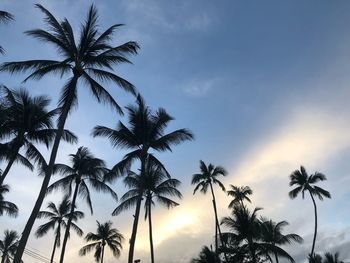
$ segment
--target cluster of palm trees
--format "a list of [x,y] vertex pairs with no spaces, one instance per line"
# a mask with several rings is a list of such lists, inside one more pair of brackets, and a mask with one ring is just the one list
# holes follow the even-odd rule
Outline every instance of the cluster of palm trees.
[[[128,263],[133,263],[136,238],[142,205],[144,206],[144,219],[148,220],[151,263],[156,263],[153,242],[152,208],[158,203],[168,208],[178,206],[182,195],[178,188],[181,182],[171,176],[159,158],[159,153],[171,151],[174,146],[193,139],[193,135],[188,129],[180,129],[168,132],[167,128],[174,119],[162,108],[154,110],[147,106],[144,100],[132,84],[115,73],[115,67],[123,63],[131,63],[128,56],[137,54],[139,46],[136,42],[130,41],[120,45],[113,45],[112,38],[115,31],[123,25],[114,24],[101,33],[98,26],[98,17],[96,8],[92,5],[78,35],[67,19],[59,20],[42,5],[37,3],[36,7],[44,16],[45,28],[26,31],[27,35],[54,46],[58,52],[58,60],[45,59],[29,60],[1,63],[0,71],[12,73],[28,73],[24,81],[39,80],[48,75],[55,75],[66,81],[60,92],[57,108],[49,109],[50,99],[46,96],[32,96],[24,89],[14,90],[2,85],[0,89],[1,94],[0,107],[0,160],[4,168],[0,175],[0,215],[17,216],[19,207],[3,198],[10,188],[5,183],[14,164],[18,163],[41,175],[43,180],[34,206],[20,237],[15,231],[5,230],[3,239],[0,241],[1,263],[8,262],[20,263],[35,221],[39,219],[48,220],[36,230],[35,235],[39,238],[47,234],[50,230],[54,231],[51,262],[54,262],[57,248],[61,247],[59,263],[63,263],[67,245],[72,229],[79,236],[83,236],[83,231],[78,225],[78,221],[84,217],[84,213],[78,210],[79,199],[86,201],[91,213],[93,209],[91,198],[92,191],[109,194],[116,203],[115,211],[110,211],[113,217],[130,208],[135,208],[129,245]],[[261,208],[255,208],[252,212],[244,202],[250,202],[251,189],[247,186],[239,187],[231,185],[227,193],[232,199],[228,206],[231,211],[231,216],[219,218],[214,186],[218,185],[223,192],[227,190],[218,177],[227,175],[227,171],[222,167],[200,161],[200,173],[193,175],[192,182],[195,186],[194,194],[199,191],[205,194],[210,190],[214,214],[214,250],[205,246],[199,256],[192,262],[245,262],[258,263],[266,261],[279,263],[279,257],[283,257],[294,263],[294,259],[280,246],[294,242],[300,243],[303,239],[295,234],[283,234],[283,228],[289,223],[285,221],[277,222],[257,215]],[[122,160],[115,160],[115,165],[109,169],[103,160],[94,156],[87,147],[80,146],[76,152],[69,155],[70,164],[55,163],[62,140],[72,144],[77,143],[78,138],[70,131],[65,128],[69,115],[78,104],[77,87],[87,88],[98,102],[109,104],[119,114],[127,113],[127,124],[119,121],[115,127],[97,126],[92,130],[92,136],[106,138],[114,148],[128,150]],[[330,198],[330,193],[314,184],[327,178],[322,173],[316,173],[309,176],[302,167],[290,175],[290,186],[296,186],[289,194],[292,199],[299,194],[309,193],[314,205],[315,215],[315,229],[312,247],[309,259],[330,263],[330,257],[337,263],[339,256],[327,254],[324,260],[314,253],[317,231],[317,210],[315,198]],[[108,221],[104,223],[97,222],[97,232],[85,235],[85,241],[89,243],[79,250],[79,255],[84,256],[93,250],[95,261],[103,263],[106,246],[116,258],[120,255],[124,236]],[[123,109],[105,87],[105,83],[114,85],[135,96],[136,102]],[[55,191],[61,191],[64,196],[59,205],[48,201],[47,210],[41,210],[46,196]],[[119,200],[112,184],[121,177],[127,190]],[[0,23],[13,20],[13,15],[0,10]],[[39,151],[41,145],[45,146],[50,152],[48,159]],[[61,178],[50,184],[51,176],[57,173]],[[0,46],[0,54],[5,51]]]

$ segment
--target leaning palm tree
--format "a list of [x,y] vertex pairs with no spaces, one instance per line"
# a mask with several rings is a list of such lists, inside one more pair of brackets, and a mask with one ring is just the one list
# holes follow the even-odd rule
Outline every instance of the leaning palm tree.
[[110,104],[120,113],[122,112],[120,107],[109,92],[104,88],[102,83],[111,82],[129,92],[134,93],[134,86],[126,80],[117,75],[112,72],[114,66],[124,63],[130,63],[127,57],[131,54],[136,54],[139,48],[137,43],[131,41],[115,47],[111,42],[113,34],[121,25],[119,24],[113,25],[104,32],[100,33],[97,22],[98,18],[96,7],[92,6],[89,10],[86,20],[81,27],[80,34],[78,38],[74,36],[74,31],[69,21],[66,19],[59,21],[46,9],[41,5],[37,3],[36,7],[45,14],[44,20],[47,25],[47,29],[36,29],[25,32],[26,34],[46,43],[52,44],[57,49],[61,59],[57,60],[42,59],[40,60],[31,60],[16,62],[9,62],[2,64],[0,70],[12,73],[30,71],[29,76],[24,80],[34,79],[38,80],[50,74],[56,74],[61,77],[69,75],[68,79],[61,92],[61,96],[59,100],[60,115],[58,121],[58,129],[51,152],[49,164],[46,170],[44,179],[37,200],[23,232],[15,258],[13,263],[20,263],[25,247],[33,225],[45,197],[46,191],[49,184],[65,124],[68,116],[78,101],[77,92],[78,85],[80,81],[84,82],[86,88],[89,89],[98,102],[104,102]]
[[7,214],[7,215],[16,217],[18,214],[18,209],[16,205],[14,203],[7,201],[4,200],[4,194],[8,192],[9,192],[10,188],[8,185],[0,185],[0,216],[4,215],[2,214]]
[[191,263],[219,263],[221,262],[219,258],[216,253],[212,251],[206,246],[204,246],[201,251],[198,257],[191,260]]
[[63,164],[55,164],[54,172],[60,173],[63,177],[48,187],[47,192],[49,193],[57,189],[62,189],[68,196],[72,195],[70,213],[66,226],[66,228],[61,250],[60,263],[63,262],[70,229],[72,221],[78,195],[86,200],[92,215],[93,211],[90,195],[89,185],[96,190],[111,194],[113,198],[117,200],[117,195],[104,181],[104,176],[108,171],[103,160],[97,158],[85,147],[80,147],[75,154],[70,154],[72,166],[70,166]]
[[228,196],[232,196],[233,198],[228,207],[232,209],[235,205],[239,204],[243,206],[244,205],[243,201],[245,200],[251,203],[251,201],[249,197],[248,196],[253,194],[253,192],[249,186],[245,186],[237,187],[239,186],[230,185],[231,190],[228,190],[227,193]]
[[[6,23],[14,19],[13,15],[5,11],[0,10],[0,23]],[[0,46],[0,54],[3,54],[4,53],[4,49]]]
[[299,170],[294,171],[290,176],[290,181],[289,185],[297,187],[293,189],[289,193],[290,198],[293,199],[297,197],[301,193],[304,200],[305,191],[309,192],[311,198],[314,206],[315,225],[314,232],[312,247],[310,255],[314,255],[314,251],[317,233],[317,208],[314,196],[317,196],[322,201],[324,197],[327,198],[331,198],[331,194],[327,191],[315,185],[318,182],[326,180],[326,176],[321,173],[317,172],[309,176],[305,168],[302,165]]
[[[47,207],[49,209],[45,211],[40,211],[37,218],[48,218],[49,220],[46,224],[40,225],[35,234],[38,238],[43,236],[47,234],[50,229],[55,229],[55,236],[53,248],[51,256],[50,263],[53,263],[55,254],[56,248],[60,246],[61,233],[61,229],[66,227],[69,216],[70,218],[71,203],[68,196],[65,196],[61,202],[56,207],[56,204],[50,201]],[[75,222],[84,217],[84,213],[80,211],[73,211],[71,226],[79,236],[83,236],[83,231],[73,222]]]
[[[50,99],[45,96],[39,96],[31,97],[27,91],[23,89],[16,91],[11,90],[4,86],[1,86],[0,89],[4,96],[4,100],[3,104],[6,109],[6,115],[0,127],[0,139],[11,139],[11,141],[7,143],[8,153],[8,163],[2,174],[0,181],[1,185],[9,172],[14,162],[19,161],[28,167],[32,170],[34,168],[27,159],[21,156],[19,152],[21,148],[35,147],[33,143],[42,143],[49,147],[49,145],[53,140],[57,131],[57,130],[53,128],[53,119],[58,113],[58,109],[48,111],[47,108],[50,103]],[[77,140],[76,136],[67,130],[63,130],[62,139],[74,144]]]
[[214,193],[213,184],[218,184],[222,191],[225,191],[225,187],[218,179],[219,176],[226,176],[227,172],[224,168],[220,166],[215,167],[212,163],[207,166],[201,159],[200,162],[200,173],[192,175],[192,180],[191,184],[196,185],[193,194],[195,194],[199,189],[203,194],[207,193],[209,187],[211,192],[214,212],[215,226],[215,252],[218,253],[218,231],[219,231],[220,238],[222,242],[222,237],[219,223],[218,218],[215,195]]
[[111,220],[101,225],[97,220],[97,233],[93,233],[91,232],[87,234],[85,238],[86,242],[93,242],[85,246],[80,249],[79,253],[81,256],[85,256],[88,253],[93,249],[95,249],[95,255],[94,253],[95,261],[98,262],[103,263],[106,244],[112,252],[114,257],[119,257],[122,249],[122,242],[124,239],[123,235],[115,228],[112,228],[112,224]]
[[18,247],[18,239],[19,237],[16,231],[5,230],[4,233],[4,237],[1,241],[0,239],[0,250],[2,254],[1,259],[1,263],[9,263],[12,261],[11,260],[15,254]]
[[[284,227],[288,225],[288,221],[281,221],[277,223],[273,221],[270,218],[269,220],[262,218],[261,226],[260,230],[261,236],[262,241],[266,243],[271,245],[271,247],[284,245],[294,243],[292,242],[298,243],[300,243],[304,240],[298,235],[293,233],[289,234],[283,234],[282,231]],[[286,255],[288,260],[289,259],[293,258],[291,256],[287,256],[288,253],[287,252],[279,253],[276,249],[275,251],[271,251],[275,258],[276,262],[277,263],[279,263],[278,255],[282,255],[282,256]]]
[[[186,129],[179,129],[169,133],[165,133],[166,128],[173,119],[165,110],[161,108],[154,112],[146,106],[144,101],[140,95],[137,96],[137,106],[127,106],[129,126],[125,125],[120,121],[116,129],[100,126],[94,127],[93,134],[94,137],[104,137],[108,138],[113,146],[133,150],[124,156],[123,160],[114,166],[110,179],[111,180],[125,173],[134,161],[140,160],[140,173],[144,175],[145,171],[146,159],[162,167],[166,171],[164,166],[150,151],[152,150],[158,152],[171,151],[171,146],[180,144],[185,141],[194,139],[192,133]],[[137,199],[129,250],[128,263],[133,263],[134,251],[139,217],[142,199],[143,191],[139,191]]]

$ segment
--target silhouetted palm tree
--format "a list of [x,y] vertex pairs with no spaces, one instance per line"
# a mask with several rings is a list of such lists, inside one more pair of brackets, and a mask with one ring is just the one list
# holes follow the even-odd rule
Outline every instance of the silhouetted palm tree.
[[[13,15],[5,11],[0,10],[0,23],[7,23],[9,21],[14,20],[14,19]],[[4,50],[1,45],[0,48],[0,54],[3,54],[4,52]]]
[[[67,222],[69,218],[71,209],[71,203],[68,196],[65,196],[58,206],[52,202],[47,205],[48,211],[40,211],[37,218],[49,218],[48,222],[40,226],[39,227],[36,232],[36,237],[41,237],[47,234],[50,229],[55,229],[55,236],[52,254],[51,255],[50,263],[54,262],[54,258],[56,247],[60,247],[61,232],[61,228],[65,229],[67,225]],[[84,213],[80,211],[73,211],[71,226],[79,236],[83,236],[83,231],[73,222],[75,222],[84,217]]]
[[221,262],[217,254],[209,249],[207,246],[204,246],[201,251],[198,258],[195,258],[191,260],[191,263],[219,263]]
[[[153,150],[158,152],[171,151],[171,146],[179,144],[187,140],[193,139],[192,133],[186,129],[180,129],[166,134],[165,129],[173,119],[164,109],[160,108],[156,112],[152,112],[145,104],[141,96],[137,96],[137,106],[127,106],[129,127],[120,122],[115,130],[104,126],[98,126],[93,129],[93,137],[105,137],[109,139],[114,147],[119,147],[132,150],[131,152],[125,155],[122,161],[114,166],[111,180],[123,174],[131,165],[135,160],[140,160],[140,172],[144,175],[146,159],[162,167],[166,171],[163,165],[149,150]],[[136,238],[138,223],[143,191],[140,191],[137,199],[129,251],[128,263],[133,263],[134,247]]]
[[9,263],[12,261],[11,260],[15,254],[18,247],[18,239],[19,237],[16,231],[11,230],[5,230],[4,232],[4,236],[2,240],[0,240],[0,250],[2,254],[1,259],[1,263]]
[[103,263],[105,248],[106,244],[112,252],[115,257],[119,257],[122,247],[122,242],[124,239],[123,235],[115,228],[112,228],[112,224],[111,220],[101,225],[97,220],[97,233],[93,233],[91,232],[87,234],[85,238],[86,242],[93,242],[80,249],[79,253],[81,256],[85,256],[88,253],[93,249],[95,249],[94,257],[96,262],[100,262]]
[[[93,212],[90,194],[89,185],[97,191],[105,192],[111,194],[113,198],[117,200],[117,195],[104,181],[104,174],[108,171],[103,160],[94,157],[86,147],[80,147],[75,154],[70,154],[72,166],[70,166],[63,164],[55,164],[54,171],[60,173],[64,177],[50,185],[47,190],[49,194],[53,190],[60,188],[69,196],[72,194],[70,215],[74,214],[77,197],[79,195],[86,200],[92,214]],[[64,259],[66,245],[68,240],[70,227],[73,217],[69,215],[66,228],[61,251],[60,263],[62,263]]]
[[218,253],[218,235],[217,231],[219,231],[220,238],[222,242],[222,237],[219,223],[218,218],[215,195],[214,193],[213,184],[218,184],[222,191],[225,191],[225,187],[217,178],[220,176],[226,176],[227,174],[226,170],[220,166],[215,167],[212,163],[207,166],[201,159],[200,161],[200,173],[192,175],[192,185],[196,185],[193,194],[195,194],[197,190],[201,189],[200,190],[203,194],[207,193],[209,187],[211,192],[215,219],[215,252]]
[[4,200],[4,194],[8,192],[9,192],[10,188],[8,185],[0,185],[0,216],[2,216],[4,214],[15,217],[18,215],[18,209],[16,205],[14,203],[10,202]]
[[305,191],[308,191],[312,200],[314,207],[315,225],[313,241],[311,250],[310,255],[313,255],[315,246],[317,231],[317,209],[315,200],[313,196],[317,196],[322,201],[324,197],[331,198],[331,194],[327,191],[315,185],[317,182],[326,180],[326,176],[321,173],[317,172],[309,176],[305,169],[302,165],[299,170],[294,171],[290,176],[290,181],[289,185],[297,187],[293,189],[289,193],[290,198],[293,199],[297,197],[300,192],[304,200],[304,195]]
[[243,202],[245,200],[251,203],[251,201],[249,197],[248,196],[253,194],[253,192],[250,188],[249,186],[243,186],[239,187],[232,185],[230,185],[231,190],[228,190],[227,192],[228,196],[232,196],[233,198],[228,207],[231,208],[232,208],[238,203],[242,205],[242,206],[244,205]]
[[344,261],[340,260],[339,257],[339,253],[337,252],[333,254],[332,254],[328,252],[326,254],[325,252],[323,263],[344,263]]
[[[298,235],[293,233],[284,235],[282,232],[283,228],[289,224],[285,221],[281,221],[277,223],[273,221],[270,219],[268,220],[263,218],[261,224],[261,238],[263,242],[270,244],[273,246],[279,246],[294,243],[292,242],[300,243],[304,240]],[[286,257],[287,259],[291,259],[292,258],[286,251],[285,253],[280,250],[280,255]],[[279,263],[277,251],[268,251],[273,253],[275,257],[276,263]]]
[[323,260],[321,255],[315,253],[313,254],[311,255],[310,253],[308,257],[308,262],[311,263],[323,263]]
[[[4,100],[3,104],[6,109],[6,116],[0,126],[0,139],[5,139],[9,138],[12,140],[7,144],[8,150],[8,163],[0,179],[0,184],[2,184],[14,162],[17,160],[32,170],[33,168],[32,164],[25,158],[20,155],[19,152],[21,148],[35,147],[33,143],[43,143],[48,147],[55,137],[57,130],[53,128],[53,119],[58,113],[57,109],[49,111],[46,109],[50,103],[50,99],[45,96],[39,96],[31,97],[27,91],[23,89],[17,91],[13,91],[2,85],[1,90],[4,95]],[[63,139],[71,143],[77,142],[77,138],[70,132],[64,129],[62,139]]]
[[113,25],[103,32],[99,31],[97,22],[98,17],[96,8],[92,5],[89,10],[86,20],[81,27],[79,38],[74,37],[74,32],[68,20],[59,21],[46,9],[41,5],[37,4],[36,7],[46,15],[44,20],[47,25],[47,30],[40,29],[36,29],[26,32],[28,35],[50,44],[57,48],[62,60],[31,60],[16,62],[10,62],[4,63],[1,67],[1,71],[7,71],[11,73],[27,71],[30,71],[30,75],[24,80],[33,79],[40,79],[49,74],[57,74],[61,77],[69,74],[69,78],[62,90],[59,101],[60,115],[58,122],[58,131],[54,141],[49,162],[40,192],[33,210],[22,234],[18,250],[15,257],[14,263],[19,263],[21,258],[32,227],[45,197],[46,191],[49,184],[66,120],[70,111],[77,105],[77,89],[79,80],[83,81],[91,92],[98,102],[104,102],[110,104],[120,113],[121,109],[109,92],[98,82],[112,82],[129,92],[134,93],[134,86],[130,83],[112,72],[113,66],[123,63],[131,63],[126,57],[131,54],[136,54],[139,47],[136,42],[128,42],[119,46],[112,46],[110,43],[115,30],[121,26],[120,24]]

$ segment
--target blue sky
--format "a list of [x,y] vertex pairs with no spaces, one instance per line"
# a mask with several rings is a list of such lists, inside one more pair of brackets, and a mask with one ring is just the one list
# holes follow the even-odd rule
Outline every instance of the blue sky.
[[[198,252],[201,246],[211,243],[212,217],[209,197],[192,196],[191,175],[198,171],[199,159],[226,167],[230,174],[224,180],[225,184],[248,184],[254,189],[253,206],[264,207],[262,214],[277,220],[289,220],[290,226],[285,230],[300,233],[306,239],[303,247],[291,246],[287,250],[301,261],[309,250],[313,227],[312,205],[310,200],[288,200],[288,175],[302,163],[310,172],[321,171],[330,179],[322,185],[331,191],[333,198],[319,204],[319,242],[316,247],[318,252],[340,250],[343,257],[349,261],[350,228],[347,222],[350,215],[348,201],[350,194],[348,190],[350,166],[348,159],[350,153],[349,84],[350,1],[207,1],[203,0],[153,1],[129,0],[113,1],[101,0],[95,2],[100,14],[100,24],[103,29],[114,23],[126,24],[116,35],[116,44],[131,40],[138,41],[141,46],[140,54],[131,59],[135,65],[123,65],[116,69],[117,73],[135,84],[151,108],[165,107],[176,119],[169,129],[187,127],[195,133],[196,140],[174,148],[173,153],[159,155],[174,176],[183,182],[181,189],[185,196],[180,207],[169,211],[160,207],[155,208],[155,238],[157,260],[164,263],[186,262]],[[124,152],[110,147],[107,140],[90,138],[91,129],[98,124],[112,127],[122,118],[103,105],[98,105],[82,85],[79,89],[79,108],[70,115],[67,127],[79,136],[79,144],[74,146],[63,144],[57,159],[62,162],[81,145],[88,146],[92,152],[112,165],[122,158]],[[0,8],[15,14],[16,21],[0,28],[1,44],[7,51],[0,61],[42,58],[56,58],[55,50],[22,34],[26,30],[43,26],[42,15],[33,7],[34,1],[19,1],[2,0]],[[15,220],[2,217],[1,230],[10,227],[21,231],[33,204],[42,179],[16,165],[8,182],[12,187],[12,193],[7,196],[19,205],[22,215]],[[86,217],[82,224],[86,233],[95,229],[95,220],[110,220],[129,238],[132,212],[111,218],[110,213],[116,205],[105,196],[94,195],[95,215]],[[47,94],[52,98],[54,107],[63,81],[56,77],[48,77],[39,82],[20,83],[26,75],[9,76],[3,73],[0,77],[1,82],[12,88],[24,86],[34,94]],[[39,1],[60,18],[68,17],[77,31],[91,1],[64,1]],[[141,223],[136,255],[144,262],[149,262],[146,223]],[[79,258],[76,251],[84,242],[75,236],[70,240],[67,261],[91,262],[91,257]],[[41,239],[30,238],[29,245],[46,255],[50,255],[52,235]],[[124,106],[133,102],[132,96],[111,85],[110,90],[120,104]],[[218,192],[221,217],[230,213],[226,208],[229,198]],[[121,196],[125,190],[119,181],[114,187]],[[121,262],[125,261],[128,245],[125,241]],[[59,200],[58,196],[49,196],[47,200]],[[85,204],[79,206],[88,214]],[[112,262],[112,258],[107,256],[107,262]]]

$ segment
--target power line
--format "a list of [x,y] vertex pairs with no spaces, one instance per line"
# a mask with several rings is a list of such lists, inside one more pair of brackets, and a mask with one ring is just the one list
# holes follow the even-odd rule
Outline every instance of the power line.
[[[50,261],[50,259],[38,253],[27,248],[26,248],[24,252],[27,255],[44,263],[49,263]],[[53,262],[55,262],[54,260]]]

